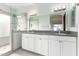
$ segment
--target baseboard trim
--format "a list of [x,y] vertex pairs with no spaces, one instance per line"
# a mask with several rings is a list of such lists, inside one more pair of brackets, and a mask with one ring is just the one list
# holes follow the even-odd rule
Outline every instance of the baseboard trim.
[[0,46],[1,47],[8,45],[11,45],[8,43]]
[[7,56],[11,55],[11,54],[19,49],[21,49],[25,51],[33,53],[38,55],[39,56],[44,56],[46,55],[42,55],[38,53],[31,51],[24,49],[20,47],[14,50],[9,51],[1,55],[0,56]]
[[13,53],[11,52],[13,51],[9,51],[1,55],[0,56],[8,56]]
[[29,52],[36,54],[40,56],[44,56],[46,55],[42,55],[38,53],[31,51],[21,48],[23,50]]
[[14,52],[19,49],[21,49],[21,47],[18,48],[14,50],[11,50],[1,55],[0,56],[8,56],[12,54]]

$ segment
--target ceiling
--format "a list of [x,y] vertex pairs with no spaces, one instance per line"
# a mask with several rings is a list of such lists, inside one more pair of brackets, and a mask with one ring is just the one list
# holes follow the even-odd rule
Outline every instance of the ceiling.
[[54,9],[56,7],[61,6],[61,7],[69,4],[65,3],[4,3],[1,5],[3,5],[10,8],[14,8],[15,9],[17,14],[24,13],[24,12],[29,14],[32,13],[36,12],[40,14],[50,14],[51,13],[51,9]]

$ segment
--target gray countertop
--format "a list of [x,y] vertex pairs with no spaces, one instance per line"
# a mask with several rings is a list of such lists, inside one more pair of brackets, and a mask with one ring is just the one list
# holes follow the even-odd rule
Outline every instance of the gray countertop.
[[56,31],[29,31],[31,32],[23,31],[13,31],[15,32],[19,32],[28,34],[32,34],[43,35],[49,35],[62,36],[66,36],[73,37],[77,37],[78,32],[77,34],[77,32],[65,31],[61,31],[60,34]]

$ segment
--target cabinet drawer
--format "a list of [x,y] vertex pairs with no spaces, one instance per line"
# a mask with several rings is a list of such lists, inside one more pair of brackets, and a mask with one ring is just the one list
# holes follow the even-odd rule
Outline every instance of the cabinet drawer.
[[22,34],[22,37],[35,37],[35,35],[31,34]]
[[59,36],[48,36],[48,39],[51,40],[57,40],[58,41],[59,40]]
[[46,35],[40,35],[39,38],[46,39],[48,39],[48,36]]
[[75,37],[70,37],[60,36],[59,38],[63,41],[68,41],[75,42],[77,38]]

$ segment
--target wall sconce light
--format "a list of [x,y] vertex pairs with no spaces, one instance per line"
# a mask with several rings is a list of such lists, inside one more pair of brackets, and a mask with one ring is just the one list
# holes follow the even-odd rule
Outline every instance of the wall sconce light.
[[66,6],[65,5],[63,6],[57,6],[52,8],[51,11],[52,12],[62,11],[66,10]]
[[29,15],[37,15],[37,10],[33,10],[29,12]]

